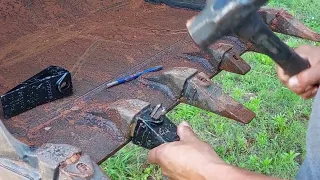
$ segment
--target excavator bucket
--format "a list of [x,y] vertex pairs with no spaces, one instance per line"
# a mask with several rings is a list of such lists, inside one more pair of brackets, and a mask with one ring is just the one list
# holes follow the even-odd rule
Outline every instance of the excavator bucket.
[[[0,119],[11,134],[20,141],[30,146],[39,147],[45,143],[62,144],[68,144],[79,148],[84,152],[90,155],[94,162],[99,163],[105,160],[130,141],[131,133],[131,124],[121,114],[113,108],[115,102],[122,100],[138,99],[153,105],[161,104],[168,110],[183,102],[196,106],[243,123],[249,123],[254,117],[254,113],[224,93],[220,87],[208,80],[212,78],[222,70],[228,71],[240,74],[245,74],[250,70],[250,66],[241,58],[242,54],[249,51],[259,51],[249,43],[236,37],[230,36],[223,38],[211,46],[215,57],[209,57],[201,52],[188,35],[186,27],[186,21],[197,14],[205,5],[205,0],[195,0],[180,4],[175,1],[154,1],[146,2],[142,0],[53,0],[49,1],[33,0],[0,0],[0,94],[4,95],[9,91],[49,66],[59,66],[69,71],[72,77],[73,95],[38,106],[11,118],[5,118],[4,113],[0,111]],[[281,11],[263,9],[259,12],[274,31],[316,41],[320,41],[318,33],[313,32],[291,16]],[[108,83],[120,77],[138,72],[150,67],[163,65],[162,71],[144,76],[136,80],[118,85],[111,88],[106,88]],[[181,68],[192,72],[183,82],[178,74],[168,74],[167,72],[180,72]],[[207,104],[202,103],[201,99],[195,99],[193,89],[184,89],[190,86],[200,90]],[[26,96],[22,95],[13,102],[18,104],[24,101]],[[208,62],[209,58],[217,60],[217,65]],[[188,97],[183,96],[184,92],[189,92]],[[156,82],[157,87],[149,82]],[[201,82],[204,78],[205,83]]]

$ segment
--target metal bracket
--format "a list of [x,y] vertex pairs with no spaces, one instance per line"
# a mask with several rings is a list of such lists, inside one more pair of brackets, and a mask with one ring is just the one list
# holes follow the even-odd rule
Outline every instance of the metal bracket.
[[128,100],[120,100],[111,105],[111,109],[117,110],[124,121],[131,125],[131,131],[130,135],[132,138],[132,142],[137,145],[149,149],[151,149],[165,143],[179,140],[177,133],[177,128],[175,124],[170,121],[165,115],[165,109],[162,105],[158,105],[153,107],[147,102],[136,99],[130,99]]
[[177,129],[176,125],[169,120],[165,115],[162,115],[157,119],[152,118],[151,115],[154,110],[154,108],[150,107],[144,111],[139,115],[136,118],[136,123],[135,128],[133,134],[132,142],[135,144],[148,149],[152,149],[164,143],[176,141],[180,140],[178,135],[177,134]]
[[4,117],[7,118],[14,116],[33,108],[39,105],[53,101],[67,96],[71,95],[73,90],[70,72],[60,67],[54,66],[50,66],[34,76],[27,80],[23,82],[5,94],[1,96],[1,101],[3,109]]

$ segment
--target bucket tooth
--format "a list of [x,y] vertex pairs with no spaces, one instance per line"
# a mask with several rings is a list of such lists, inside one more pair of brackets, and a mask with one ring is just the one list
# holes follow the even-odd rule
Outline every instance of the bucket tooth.
[[320,34],[315,32],[309,28],[301,22],[286,11],[285,10],[281,10],[264,8],[259,11],[264,20],[269,26],[272,30],[272,31],[297,37],[318,42],[320,42]]
[[242,123],[249,123],[255,116],[255,114],[244,106],[236,101],[231,97],[222,91],[221,87],[215,83],[211,81],[209,77],[203,73],[199,73],[187,81],[187,84],[184,90],[182,101],[193,106],[210,111],[217,114],[228,118],[233,119]]
[[173,68],[169,70],[159,73],[154,73],[143,76],[139,78],[139,82],[160,91],[165,94],[170,98],[174,97],[174,100],[178,102],[183,102],[191,105],[217,114],[243,123],[248,123],[256,116],[253,112],[241,104],[237,102],[231,97],[222,91],[221,87],[214,83],[210,79],[206,74],[202,73],[198,73],[196,69],[189,68],[183,67]]

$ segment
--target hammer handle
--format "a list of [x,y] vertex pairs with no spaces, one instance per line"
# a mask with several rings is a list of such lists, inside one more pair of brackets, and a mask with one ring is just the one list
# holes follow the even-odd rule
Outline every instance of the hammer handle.
[[249,17],[249,18],[244,25],[239,28],[238,35],[243,38],[254,44],[257,48],[257,50],[267,55],[273,59],[288,75],[293,76],[310,67],[309,62],[301,57],[286,44],[274,33],[271,30],[263,21],[260,16],[256,13]]

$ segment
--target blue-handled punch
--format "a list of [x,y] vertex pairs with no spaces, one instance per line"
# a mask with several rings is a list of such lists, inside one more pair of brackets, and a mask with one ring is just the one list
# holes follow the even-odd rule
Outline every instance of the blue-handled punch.
[[144,70],[140,72],[134,73],[134,74],[123,77],[116,80],[107,84],[106,88],[109,88],[126,82],[136,79],[140,76],[147,73],[159,71],[163,69],[163,66],[154,66],[156,67],[149,68]]

